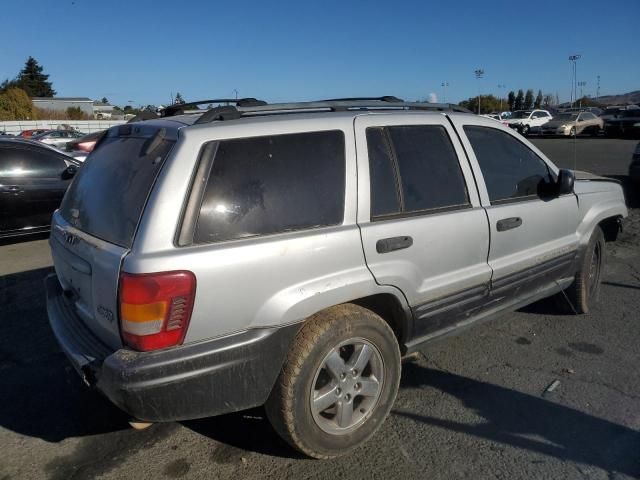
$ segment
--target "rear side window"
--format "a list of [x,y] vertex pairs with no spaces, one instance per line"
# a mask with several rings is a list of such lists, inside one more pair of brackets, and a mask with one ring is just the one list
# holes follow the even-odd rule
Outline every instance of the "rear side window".
[[344,216],[345,180],[345,144],[344,135],[340,130],[257,137],[221,141],[218,146],[205,190],[194,234],[193,243],[207,243],[341,224]]
[[548,166],[541,158],[525,145],[509,134],[493,128],[466,125],[464,129],[474,151],[484,178],[490,199],[492,203],[525,199],[537,196],[543,197],[550,191],[553,178]]
[[99,145],[87,159],[69,188],[63,200],[60,211],[64,219],[81,230],[104,240],[127,248],[131,247],[135,231],[151,189],[164,161],[175,142],[175,138],[169,138],[168,132],[153,125],[142,125],[132,124],[112,128]]
[[410,214],[446,208],[464,207],[469,205],[468,193],[456,152],[444,127],[437,125],[417,125],[367,128],[367,136],[371,185],[371,216],[374,218],[395,213]]

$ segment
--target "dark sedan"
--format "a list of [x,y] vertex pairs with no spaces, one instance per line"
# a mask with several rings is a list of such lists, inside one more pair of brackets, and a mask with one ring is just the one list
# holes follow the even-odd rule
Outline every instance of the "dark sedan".
[[629,176],[632,181],[638,185],[640,185],[640,142],[636,146],[632,159],[632,161],[629,167]]
[[14,237],[49,231],[52,213],[58,208],[64,194],[80,164],[71,158],[52,148],[30,140],[14,139],[0,139],[0,238]]
[[607,137],[640,137],[640,108],[635,108],[633,109],[628,109],[621,112],[618,117],[614,119],[606,120],[604,130]]

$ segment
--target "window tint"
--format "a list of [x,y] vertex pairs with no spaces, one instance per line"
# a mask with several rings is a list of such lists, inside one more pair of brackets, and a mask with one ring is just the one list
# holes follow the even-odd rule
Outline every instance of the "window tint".
[[338,224],[343,222],[345,189],[345,146],[343,133],[339,131],[326,131],[309,133],[269,136],[221,141],[216,152],[195,230],[194,243],[205,243]]
[[66,164],[62,157],[54,152],[49,152],[43,149],[37,148],[30,149],[19,147],[11,147],[2,149],[2,162],[0,165],[0,176],[9,177],[38,177],[55,178],[60,177],[63,171],[66,167]]
[[444,127],[443,126],[401,126],[387,127],[397,161],[399,177],[401,181],[401,199],[404,212],[411,212],[469,204],[465,182],[456,153]]
[[127,248],[131,246],[136,228],[157,175],[174,143],[173,139],[169,139],[172,132],[149,125],[136,124],[134,128],[124,125],[109,130],[97,149],[93,151],[77,174],[66,194],[61,205],[61,214],[67,221],[81,230],[104,240]]
[[397,186],[396,176],[390,151],[385,132],[383,128],[367,128],[366,132],[368,152],[370,176],[371,192],[371,217],[382,215],[397,213],[400,211],[400,204]]
[[515,138],[507,133],[487,127],[465,126],[464,130],[471,144],[479,163],[484,178],[491,202],[534,196],[545,196],[553,181],[552,175],[545,162],[526,146]]

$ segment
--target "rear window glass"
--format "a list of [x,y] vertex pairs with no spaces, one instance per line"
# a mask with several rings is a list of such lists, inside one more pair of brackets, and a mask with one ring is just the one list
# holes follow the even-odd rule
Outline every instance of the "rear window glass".
[[340,130],[268,136],[221,141],[216,152],[208,182],[206,186],[194,237],[194,243],[207,243],[339,224],[343,222],[345,189],[345,148],[344,135]]
[[111,243],[129,248],[133,241],[134,234],[148,196],[158,173],[167,155],[174,144],[176,139],[169,139],[166,131],[153,126],[124,125],[110,130],[99,146],[87,159],[69,188],[63,200],[60,211],[64,219],[82,231]]

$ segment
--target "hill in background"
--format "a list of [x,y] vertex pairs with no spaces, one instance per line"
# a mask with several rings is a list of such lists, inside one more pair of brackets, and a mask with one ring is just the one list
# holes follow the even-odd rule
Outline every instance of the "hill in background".
[[633,104],[640,105],[640,90],[627,93],[618,95],[610,95],[600,96],[596,101],[605,105],[618,105]]

